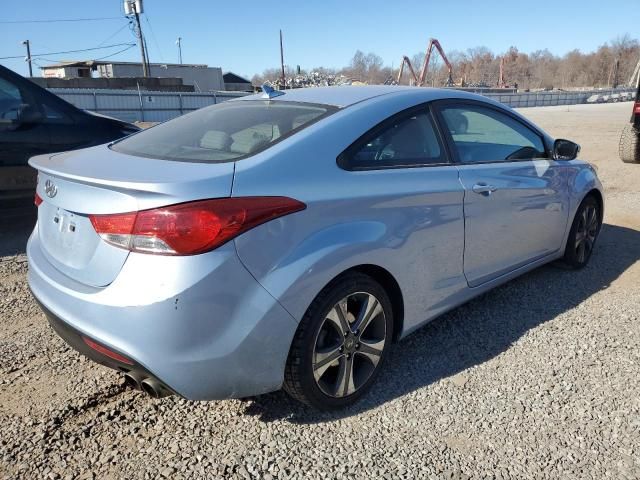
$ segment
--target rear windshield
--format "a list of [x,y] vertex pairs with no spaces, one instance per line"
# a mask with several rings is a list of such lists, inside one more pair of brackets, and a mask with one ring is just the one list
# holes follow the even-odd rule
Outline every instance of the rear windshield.
[[285,137],[289,136],[335,111],[335,107],[314,104],[270,101],[250,101],[232,101],[205,108],[164,123],[115,143],[110,147],[116,151],[132,155],[175,161],[215,163],[233,161],[248,157],[271,146]]

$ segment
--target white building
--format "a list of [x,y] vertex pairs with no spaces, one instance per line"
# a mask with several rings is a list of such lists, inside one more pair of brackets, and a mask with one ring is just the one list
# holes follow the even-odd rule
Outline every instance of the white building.
[[[137,78],[143,76],[142,64],[138,62],[112,62],[88,60],[90,61],[80,61],[64,62],[43,67],[41,67],[44,78],[88,78],[92,77],[105,78]],[[220,67],[211,67],[201,64],[165,64],[151,63],[149,77],[162,78],[181,78],[184,85],[193,85],[196,91],[217,91],[225,89],[222,71]]]

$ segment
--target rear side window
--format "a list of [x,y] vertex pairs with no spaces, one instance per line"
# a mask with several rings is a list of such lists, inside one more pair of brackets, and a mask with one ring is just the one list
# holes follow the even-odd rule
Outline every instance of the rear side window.
[[493,109],[474,105],[462,105],[458,106],[445,106],[440,110],[453,141],[461,163],[475,163],[520,160],[546,157],[544,145],[542,139],[538,134],[510,116]]
[[425,110],[397,117],[384,123],[367,134],[343,153],[339,160],[340,165],[351,170],[425,165],[446,163],[446,159],[438,139],[430,113]]
[[267,148],[337,110],[332,106],[301,103],[269,101],[232,101],[210,107],[185,115],[129,137],[112,145],[113,150],[132,155],[176,161],[215,163],[233,161],[248,157]]

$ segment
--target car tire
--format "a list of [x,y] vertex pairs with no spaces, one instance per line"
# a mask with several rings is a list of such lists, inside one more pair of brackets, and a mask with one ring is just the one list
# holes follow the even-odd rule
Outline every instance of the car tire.
[[627,124],[624,128],[621,134],[619,144],[619,155],[622,161],[626,163],[640,163],[640,131],[633,126],[633,124]]
[[577,269],[585,267],[588,263],[601,228],[602,220],[602,213],[599,202],[593,195],[588,195],[582,202],[579,207],[574,218],[568,238],[563,259],[565,264],[572,268]]
[[369,276],[358,272],[349,272],[334,280],[317,295],[300,322],[289,353],[285,369],[284,390],[294,399],[320,410],[333,410],[343,408],[354,403],[371,387],[383,364],[393,336],[393,315],[392,306],[388,295],[381,285]]

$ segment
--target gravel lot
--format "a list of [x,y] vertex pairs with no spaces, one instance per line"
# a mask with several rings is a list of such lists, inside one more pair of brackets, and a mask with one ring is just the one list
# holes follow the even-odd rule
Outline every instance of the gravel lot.
[[248,400],[195,403],[172,397],[158,401],[124,387],[120,376],[79,356],[53,334],[27,289],[24,247],[32,221],[0,225],[0,477],[9,478],[335,478],[489,478],[640,479],[640,240],[640,166],[622,164],[617,157],[617,136],[630,115],[631,103],[615,104],[527,109],[523,112],[555,136],[574,139],[583,145],[582,157],[595,162],[608,192],[605,225],[589,268],[576,273],[554,266],[543,267],[444,316],[394,346],[375,390],[354,408],[337,414],[318,414],[299,405],[280,392]]

